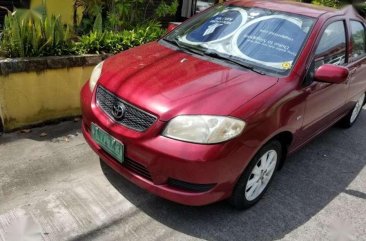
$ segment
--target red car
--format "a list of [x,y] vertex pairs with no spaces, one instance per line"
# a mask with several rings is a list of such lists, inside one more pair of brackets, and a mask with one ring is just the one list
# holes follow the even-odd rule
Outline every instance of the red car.
[[275,173],[282,165],[287,155],[293,153],[326,129],[339,122],[348,128],[354,124],[365,103],[366,79],[365,22],[352,8],[340,10],[292,2],[264,1],[234,1],[213,7],[189,19],[158,41],[125,51],[106,60],[95,68],[90,80],[82,89],[83,131],[86,140],[102,161],[135,184],[161,197],[186,205],[204,205],[226,199],[237,208],[249,208],[263,196]]

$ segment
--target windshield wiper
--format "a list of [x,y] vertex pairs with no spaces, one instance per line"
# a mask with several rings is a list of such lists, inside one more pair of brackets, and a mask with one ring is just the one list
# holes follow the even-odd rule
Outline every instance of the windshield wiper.
[[163,40],[177,47],[181,50],[183,50],[183,51],[192,53],[197,54],[201,56],[206,55],[203,53],[204,52],[197,49],[181,44],[178,40],[174,38],[175,39],[170,39],[164,38]]
[[197,54],[201,56],[207,56],[222,60],[229,63],[234,64],[243,68],[248,69],[253,72],[257,73],[261,75],[265,75],[266,73],[260,70],[259,70],[253,66],[248,65],[243,63],[243,61],[239,59],[237,59],[233,56],[227,56],[219,53],[215,51],[208,51],[210,50],[203,51],[198,49],[191,46],[187,46],[179,42],[176,38],[170,39],[164,38],[163,40],[177,47],[181,50],[183,51],[192,53]]
[[237,59],[233,56],[228,56],[217,53],[219,52],[209,51],[204,51],[206,52],[202,52],[207,56],[208,56],[228,62],[239,66],[261,75],[265,75],[266,73],[260,70],[259,70],[253,66],[249,65],[243,63],[243,61]]

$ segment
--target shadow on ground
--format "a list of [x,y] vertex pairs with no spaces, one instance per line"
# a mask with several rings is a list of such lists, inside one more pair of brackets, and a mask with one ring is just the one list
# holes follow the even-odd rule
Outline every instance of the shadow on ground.
[[51,124],[34,128],[28,129],[28,128],[16,131],[6,135],[0,137],[0,144],[10,143],[14,141],[19,140],[19,138],[27,139],[31,139],[37,141],[61,141],[69,136],[75,136],[81,134],[81,120],[77,118],[77,119],[60,122],[56,122]]
[[[291,156],[284,167],[277,175],[270,189],[261,201],[251,209],[240,212],[233,209],[225,201],[204,207],[188,207],[173,203],[154,196],[140,189],[122,178],[107,166],[101,165],[107,178],[121,194],[145,213],[161,223],[173,229],[194,237],[210,240],[270,240],[282,238],[287,234],[305,223],[320,211],[338,195],[343,192],[366,200],[366,194],[358,191],[347,189],[349,185],[364,167],[366,163],[366,137],[363,130],[366,123],[366,113],[363,113],[358,122],[353,128],[346,130],[334,127],[316,139],[300,151]],[[83,237],[93,237],[93,231]],[[99,229],[94,232],[102,231]]]

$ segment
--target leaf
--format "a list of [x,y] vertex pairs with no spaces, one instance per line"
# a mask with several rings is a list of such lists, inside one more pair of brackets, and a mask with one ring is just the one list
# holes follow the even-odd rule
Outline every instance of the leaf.
[[24,134],[30,133],[32,130],[30,129],[22,129],[20,132]]
[[99,13],[96,18],[93,26],[93,32],[98,33],[96,34],[101,34],[103,31],[103,22],[101,13]]
[[18,52],[19,57],[25,57],[24,46],[22,39],[21,29],[20,24],[17,17],[14,16],[14,17],[11,28],[12,27],[13,30],[12,33],[13,42],[15,46],[16,50],[17,54]]

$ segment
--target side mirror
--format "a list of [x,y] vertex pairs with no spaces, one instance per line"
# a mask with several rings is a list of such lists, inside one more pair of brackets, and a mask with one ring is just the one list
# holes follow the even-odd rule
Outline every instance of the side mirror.
[[316,81],[330,83],[335,84],[339,84],[347,80],[349,74],[349,70],[346,68],[341,66],[329,64],[327,64],[320,66],[315,72],[315,73],[314,77]]
[[169,22],[167,29],[168,32],[170,32],[180,25],[182,23],[180,22]]

